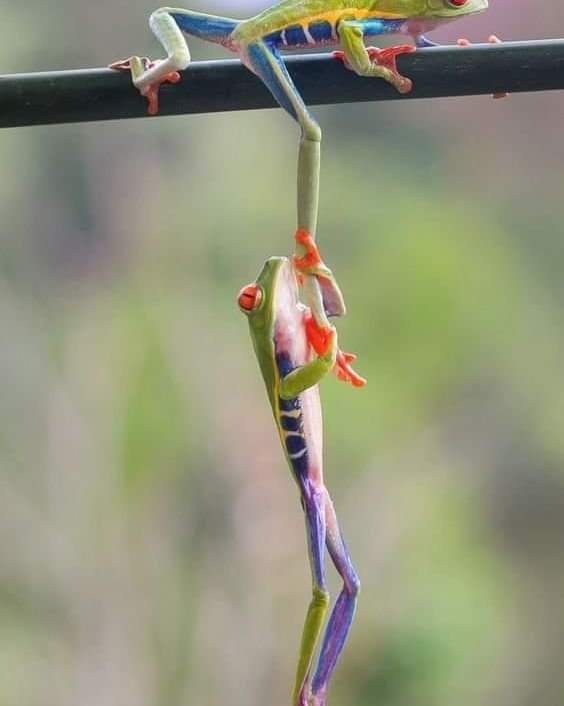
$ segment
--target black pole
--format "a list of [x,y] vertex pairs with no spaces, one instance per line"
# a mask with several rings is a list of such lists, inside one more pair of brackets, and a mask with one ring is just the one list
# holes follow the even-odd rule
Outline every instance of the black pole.
[[[286,57],[286,63],[304,100],[310,105],[366,101],[389,100],[553,90],[564,88],[564,39],[514,42],[497,45],[476,45],[468,48],[440,47],[421,50],[398,58],[400,71],[413,80],[414,90],[407,96],[401,96],[384,81],[357,77],[329,54],[316,54]],[[146,116],[146,101],[132,88],[128,74],[104,69],[88,69],[0,76],[0,127],[6,127],[120,119]],[[180,84],[164,86],[161,90],[161,115],[169,115],[255,109],[275,107],[275,102],[262,83],[236,60],[195,62],[183,74]]]

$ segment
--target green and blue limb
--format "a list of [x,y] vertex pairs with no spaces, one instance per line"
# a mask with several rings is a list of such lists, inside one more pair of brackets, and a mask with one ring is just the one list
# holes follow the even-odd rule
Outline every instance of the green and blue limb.
[[322,631],[329,604],[330,598],[326,582],[324,554],[326,539],[326,530],[324,500],[324,494],[306,477],[301,480],[301,490],[302,504],[304,509],[309,557],[312,575],[312,597],[306,615],[303,628],[292,700],[293,706],[308,706],[310,694],[309,678],[315,653]]
[[[301,494],[305,517],[309,556],[312,575],[312,596],[304,623],[292,700],[293,706],[309,706],[311,697],[311,706],[325,706],[328,686],[348,637],[355,613],[360,583],[339,528],[332,502],[325,488],[314,483],[306,476],[301,479]],[[310,678],[314,655],[320,638],[330,599],[326,583],[324,555],[325,545],[336,568],[343,580],[343,587],[332,611],[324,634],[319,658],[313,679]]]
[[[312,575],[312,595],[303,628],[292,702],[294,706],[311,706],[321,706],[325,706],[328,686],[347,640],[354,617],[360,588],[360,583],[341,533],[332,501],[325,487],[317,485],[307,474],[298,479],[305,516],[309,556]],[[343,580],[343,587],[332,610],[324,635],[317,665],[312,680],[311,675],[313,659],[322,630],[329,603],[329,595],[326,584],[324,555],[325,545],[338,572]],[[303,451],[295,444],[289,451],[291,456],[297,456]],[[304,462],[303,457],[299,460],[303,468]]]
[[360,587],[360,581],[352,563],[347,547],[340,530],[332,501],[326,491],[325,504],[326,546],[335,567],[343,580],[343,587],[336,601],[329,619],[323,640],[316,670],[311,684],[312,706],[325,706],[327,689],[339,658],[346,643],[355,614]]
[[[312,598],[306,615],[301,643],[292,704],[299,706],[310,706],[325,706],[328,686],[348,637],[355,613],[360,586],[359,580],[340,530],[332,502],[325,488],[318,486],[305,478],[302,484],[302,502],[304,509],[312,574]],[[314,676],[310,678],[313,659],[329,604],[329,595],[325,579],[324,556],[325,545],[338,572],[343,580],[343,587],[336,601],[327,624]]]
[[[321,128],[304,103],[292,79],[274,42],[259,40],[246,44],[241,42],[239,53],[244,64],[263,81],[281,107],[300,125],[301,131],[298,159],[297,194],[297,232],[305,232],[313,240],[316,234],[319,194]],[[333,280],[324,290],[315,274],[306,273],[303,283],[304,295],[318,324],[326,328],[331,327],[326,312],[336,315],[344,314],[344,306],[341,295]],[[308,250],[298,242],[296,248],[296,257],[303,257]]]
[[150,28],[161,43],[168,55],[163,61],[152,61],[134,56],[127,60],[113,63],[110,68],[130,70],[133,83],[143,96],[149,100],[149,114],[156,114],[158,110],[158,91],[161,84],[167,82],[176,82],[179,78],[178,72],[187,68],[191,61],[190,51],[183,32],[210,42],[229,46],[231,36],[240,20],[211,15],[178,8],[164,7],[152,13],[149,20]]

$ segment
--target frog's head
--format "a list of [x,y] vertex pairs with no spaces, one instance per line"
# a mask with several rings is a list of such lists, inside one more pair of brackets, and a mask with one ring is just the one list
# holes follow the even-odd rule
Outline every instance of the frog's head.
[[298,288],[292,265],[289,259],[284,257],[271,257],[266,262],[255,283],[246,286],[239,292],[238,303],[241,311],[248,316],[251,329],[256,332],[263,330],[271,330],[281,310],[287,310],[298,303]]
[[479,13],[488,9],[488,0],[424,0],[426,7],[423,11],[423,16],[428,18],[453,19],[462,16]]
[[274,406],[275,374],[275,331],[280,328],[288,335],[300,325],[302,320],[298,303],[298,287],[292,264],[286,257],[273,257],[267,260],[256,281],[241,290],[238,297],[238,303],[241,310],[247,316],[253,345],[271,402]]

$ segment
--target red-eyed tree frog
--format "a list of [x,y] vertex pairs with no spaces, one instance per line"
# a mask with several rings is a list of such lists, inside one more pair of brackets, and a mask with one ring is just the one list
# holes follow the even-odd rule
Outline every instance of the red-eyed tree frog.
[[[348,367],[353,357],[338,350],[335,328],[320,329],[310,311],[299,301],[296,271],[291,261],[283,257],[273,257],[266,262],[256,281],[242,289],[238,298],[239,307],[247,315],[251,337],[286,458],[298,487],[305,518],[313,591],[303,630],[292,702],[294,706],[325,706],[328,685],[348,635],[355,611],[360,584],[339,528],[333,504],[323,481],[322,458],[322,417],[318,382],[333,369],[340,378],[359,387],[365,382]],[[322,630],[329,603],[325,569],[325,546],[343,580],[343,587],[328,621],[315,670],[313,670],[313,658]]]

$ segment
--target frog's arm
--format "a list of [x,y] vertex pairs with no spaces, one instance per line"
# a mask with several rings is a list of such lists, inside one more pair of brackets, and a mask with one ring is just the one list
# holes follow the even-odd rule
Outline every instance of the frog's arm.
[[322,378],[330,372],[335,365],[337,357],[336,335],[332,327],[331,341],[328,346],[325,354],[315,358],[310,362],[295,369],[280,380],[280,385],[279,394],[282,399],[294,399],[307,389],[314,386],[320,382]]
[[361,76],[383,78],[397,89],[401,93],[408,93],[413,89],[411,80],[401,75],[398,71],[396,64],[397,56],[415,51],[415,47],[411,45],[401,45],[382,50],[374,48],[367,48],[364,43],[365,32],[370,34],[371,26],[371,20],[363,21],[357,21],[343,20],[338,27],[338,35],[343,48],[343,52],[335,52],[336,57],[344,60],[346,66]]
[[309,388],[319,383],[326,374],[333,370],[341,381],[350,383],[355,387],[362,387],[366,386],[366,380],[359,375],[352,369],[351,365],[356,359],[355,355],[341,351],[338,346],[336,329],[332,326],[327,327],[319,326],[314,316],[308,314],[305,320],[307,340],[317,355],[312,361],[295,369],[280,380],[279,394],[282,399],[293,399]]

